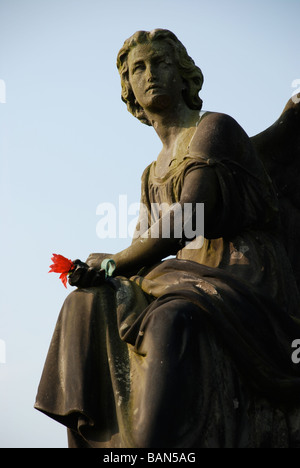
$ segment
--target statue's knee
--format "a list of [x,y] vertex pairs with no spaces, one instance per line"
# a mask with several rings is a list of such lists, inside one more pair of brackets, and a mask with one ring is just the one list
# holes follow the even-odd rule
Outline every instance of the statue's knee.
[[69,294],[66,298],[63,305],[62,310],[63,315],[64,314],[65,318],[69,317],[69,316],[73,318],[75,315],[77,319],[78,318],[83,316],[86,317],[89,315],[93,305],[94,297],[93,291],[86,289],[76,289]]
[[81,294],[81,290],[77,289],[73,291],[66,297],[66,298],[64,302],[63,306],[69,308],[72,306],[74,306],[74,304],[78,302],[78,300]]

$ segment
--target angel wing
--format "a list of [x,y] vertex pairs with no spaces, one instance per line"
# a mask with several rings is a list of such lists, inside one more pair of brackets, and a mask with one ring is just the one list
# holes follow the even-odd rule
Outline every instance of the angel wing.
[[278,120],[271,126],[262,132],[250,138],[263,162],[267,171],[271,178],[279,200],[282,233],[287,252],[294,272],[299,291],[300,291],[300,93],[289,100]]

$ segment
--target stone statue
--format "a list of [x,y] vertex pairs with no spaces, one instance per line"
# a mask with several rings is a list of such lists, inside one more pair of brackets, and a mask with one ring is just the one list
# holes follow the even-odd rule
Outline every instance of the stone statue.
[[[142,176],[141,200],[143,206],[132,244],[117,254],[91,254],[85,263],[76,260],[76,268],[69,276],[70,284],[77,287],[66,299],[57,322],[39,386],[35,407],[68,428],[69,447],[199,448],[210,447],[300,447],[300,367],[291,358],[293,340],[300,339],[299,312],[299,262],[293,255],[299,244],[292,224],[300,221],[292,197],[299,203],[299,188],[288,195],[290,166],[300,167],[296,157],[299,152],[299,106],[291,101],[277,123],[251,140],[233,117],[215,112],[201,112],[202,102],[198,95],[203,83],[203,75],[175,35],[167,30],[157,29],[150,32],[139,31],[127,40],[118,55],[117,64],[121,76],[122,98],[133,115],[154,129],[162,143],[162,149],[156,160],[146,168]],[[204,203],[205,235],[188,236],[184,228],[189,220],[195,224],[198,203]],[[188,219],[178,217],[171,207],[183,208],[186,203],[191,208]],[[169,219],[170,236],[162,236],[164,219]],[[170,210],[153,212],[152,205],[164,203]],[[287,219],[282,222],[280,209]]]

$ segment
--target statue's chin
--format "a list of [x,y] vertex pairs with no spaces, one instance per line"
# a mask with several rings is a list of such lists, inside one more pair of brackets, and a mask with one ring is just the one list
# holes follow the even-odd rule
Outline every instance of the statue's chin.
[[169,95],[161,94],[157,94],[152,97],[151,108],[151,110],[157,110],[155,111],[163,110],[167,108],[168,108],[171,103],[171,99]]

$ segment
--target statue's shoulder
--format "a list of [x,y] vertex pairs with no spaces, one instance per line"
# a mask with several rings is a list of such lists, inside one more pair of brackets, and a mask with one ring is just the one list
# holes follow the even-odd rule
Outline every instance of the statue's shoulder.
[[190,146],[189,151],[191,155],[201,154],[205,154],[209,157],[217,157],[228,156],[232,157],[239,154],[242,148],[249,148],[251,144],[249,137],[236,120],[228,114],[216,112],[207,112],[202,116]]

